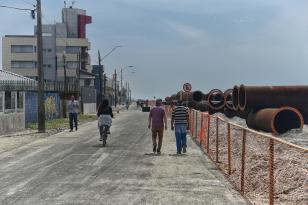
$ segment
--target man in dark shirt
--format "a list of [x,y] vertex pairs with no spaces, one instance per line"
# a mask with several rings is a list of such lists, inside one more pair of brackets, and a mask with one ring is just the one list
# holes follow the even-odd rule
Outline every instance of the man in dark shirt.
[[[163,138],[164,126],[165,123],[165,128],[167,131],[167,120],[166,115],[164,109],[160,106],[162,105],[162,101],[161,99],[157,99],[156,102],[156,107],[152,108],[149,114],[148,123],[148,128],[150,129],[152,125],[152,134],[153,148],[153,152],[159,154],[161,153],[162,142]],[[157,144],[157,134],[158,136],[158,147]]]
[[77,131],[77,117],[79,109],[79,106],[78,101],[76,101],[74,96],[72,94],[71,99],[70,103],[69,101],[67,108],[68,106],[69,120],[70,128],[70,132],[74,131],[73,130],[73,123],[74,123],[76,131]]
[[178,106],[177,106],[173,109],[171,121],[171,128],[173,131],[175,127],[176,144],[177,148],[177,154],[181,154],[183,150],[183,153],[186,153],[187,143],[187,139],[186,137],[187,131],[189,128],[189,117],[187,108],[182,105],[182,101],[178,101]]

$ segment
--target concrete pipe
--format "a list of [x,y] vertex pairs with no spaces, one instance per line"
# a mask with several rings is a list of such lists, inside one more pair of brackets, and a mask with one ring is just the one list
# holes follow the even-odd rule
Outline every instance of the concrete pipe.
[[233,89],[227,89],[224,93],[224,95],[225,107],[229,109],[230,110],[234,110],[234,108],[232,100],[232,95]]
[[297,109],[302,113],[305,123],[308,124],[308,86],[249,86],[241,85],[239,89],[239,108],[242,110],[247,109],[256,109],[269,108],[267,107],[273,108],[277,108],[287,106],[293,107]]
[[238,97],[239,91],[239,87],[236,85],[233,87],[232,96],[233,109],[236,111],[240,108],[238,107],[239,103],[238,104],[239,100]]
[[192,92],[192,100],[197,101],[195,102],[200,102],[204,100],[208,100],[207,99],[208,94],[205,94],[201,91],[196,91]]
[[187,107],[189,108],[193,108],[193,110],[196,106],[196,102],[192,101],[183,101],[182,104]]
[[298,109],[307,107],[308,103],[308,86],[249,86],[241,85],[239,89],[239,107],[242,111],[246,108],[268,108],[266,107],[278,108],[284,106],[296,107]]
[[226,116],[229,118],[233,118],[235,115],[236,117],[237,111],[232,110],[234,109],[230,109],[226,107],[225,107],[223,112],[225,115]]
[[235,111],[235,115],[240,118],[245,119],[247,119],[248,115],[250,114],[252,110],[249,110],[247,109],[243,111],[239,110]]
[[210,91],[208,95],[208,99],[207,102],[209,107],[214,110],[222,110],[225,105],[224,94],[221,90],[217,89],[214,89]]
[[177,95],[176,94],[172,94],[174,95],[171,95],[170,100],[173,101],[177,99]]
[[267,108],[259,110],[258,111],[249,113],[249,114],[246,120],[246,123],[248,127],[258,130],[261,130],[267,132],[271,132],[275,134],[281,134],[293,129],[299,128],[302,129],[304,123],[303,118],[301,114],[297,109],[290,107],[282,107],[280,108]]
[[202,101],[200,102],[195,104],[195,105],[194,109],[198,110],[202,112],[204,112],[208,111],[208,106],[206,102],[207,101]]

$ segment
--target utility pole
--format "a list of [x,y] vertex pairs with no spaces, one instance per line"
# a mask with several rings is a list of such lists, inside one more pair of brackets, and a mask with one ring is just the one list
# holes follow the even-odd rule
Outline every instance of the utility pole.
[[129,92],[130,94],[130,99],[129,104],[131,104],[131,88]]
[[103,88],[104,91],[105,96],[106,94],[106,89],[107,77],[105,73],[104,75],[104,80],[103,82],[104,86],[104,90]]
[[121,95],[120,100],[122,104],[123,92],[122,79],[123,68],[122,70],[121,68],[121,89],[120,93]]
[[78,52],[77,57],[78,64],[76,72],[77,78],[77,99],[78,101],[81,94],[80,81],[80,74],[81,70],[80,72],[81,66],[81,54],[82,53]]
[[115,108],[117,105],[117,75],[116,70],[115,68],[114,78],[115,82],[114,85],[115,99]]
[[44,95],[44,79],[43,60],[43,52],[42,25],[42,21],[41,4],[41,0],[37,0],[37,8],[36,6],[37,12],[37,45],[38,49],[37,51],[38,71],[38,120],[38,132],[43,133],[44,133],[46,129],[45,124],[45,114]]
[[128,101],[128,82],[126,81],[125,95],[125,97],[126,99],[124,100]]
[[129,81],[128,83],[128,87],[127,91],[128,95],[128,99],[127,100],[130,105],[130,92]]
[[57,83],[58,79],[58,58],[56,54],[55,59],[55,80]]
[[66,65],[66,57],[64,52],[63,55],[63,62],[64,76],[64,93],[67,93],[67,80]]
[[104,73],[101,63],[102,59],[101,58],[100,52],[98,49],[98,54],[99,70],[99,104],[103,103],[102,102],[102,97],[103,99],[102,92],[102,83],[103,71]]

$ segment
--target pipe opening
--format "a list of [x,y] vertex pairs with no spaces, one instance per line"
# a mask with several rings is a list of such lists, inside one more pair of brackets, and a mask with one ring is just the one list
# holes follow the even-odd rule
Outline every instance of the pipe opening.
[[246,97],[245,86],[243,85],[241,85],[238,92],[238,106],[240,110],[244,110],[246,107]]
[[225,104],[224,95],[225,94],[221,93],[223,92],[217,89],[213,89],[215,90],[212,90],[208,96],[208,101],[209,107],[210,107],[214,110],[219,110],[223,108]]
[[239,91],[238,86],[234,86],[232,94],[232,101],[234,110],[238,110],[238,89]]
[[192,94],[192,99],[197,102],[198,102],[202,101],[203,97],[203,93],[200,91],[194,91]]
[[302,117],[300,113],[290,109],[283,109],[276,114],[273,120],[273,130],[280,134],[284,133],[292,129],[301,128],[303,127],[303,121]]
[[232,95],[233,89],[229,89],[224,92],[225,107],[226,107],[231,110],[234,110],[233,105],[232,99]]
[[231,93],[228,95],[227,96],[225,99],[226,108],[227,106],[228,108],[233,110],[233,104],[232,97],[232,93]]

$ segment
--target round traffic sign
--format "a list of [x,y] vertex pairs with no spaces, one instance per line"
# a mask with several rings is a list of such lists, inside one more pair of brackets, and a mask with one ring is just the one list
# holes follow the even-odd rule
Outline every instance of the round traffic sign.
[[185,83],[183,86],[183,90],[186,92],[190,92],[192,89],[192,87],[190,83]]

